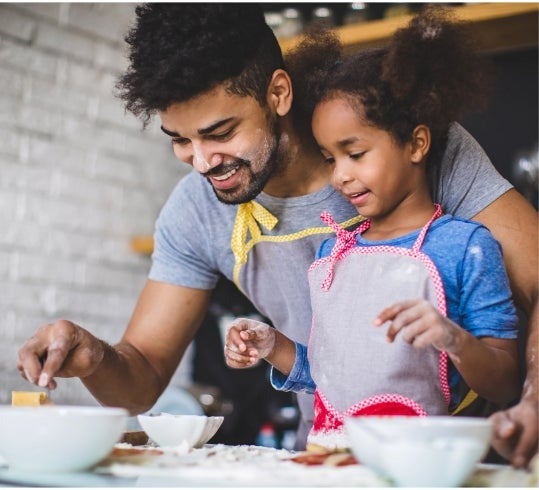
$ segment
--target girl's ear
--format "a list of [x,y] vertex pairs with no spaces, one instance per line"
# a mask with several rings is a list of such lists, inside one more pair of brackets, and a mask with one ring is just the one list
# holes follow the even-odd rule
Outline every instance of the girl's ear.
[[414,163],[419,163],[423,162],[427,155],[429,151],[431,143],[431,135],[430,130],[427,126],[419,125],[414,129],[412,134],[411,151],[411,161]]
[[276,114],[280,116],[285,116],[291,110],[293,96],[291,80],[287,72],[282,69],[276,69],[273,74],[267,92],[267,100],[270,108],[275,111]]

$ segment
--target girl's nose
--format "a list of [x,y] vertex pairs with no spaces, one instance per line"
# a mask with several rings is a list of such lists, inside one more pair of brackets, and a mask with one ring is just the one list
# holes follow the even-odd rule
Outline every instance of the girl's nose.
[[347,165],[340,163],[336,160],[334,167],[332,175],[332,180],[335,185],[342,185],[354,179],[351,174]]

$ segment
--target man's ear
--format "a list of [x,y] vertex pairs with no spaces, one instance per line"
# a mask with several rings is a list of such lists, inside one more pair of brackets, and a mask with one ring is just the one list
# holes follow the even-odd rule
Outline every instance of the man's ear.
[[430,130],[427,126],[423,125],[418,125],[413,131],[412,135],[411,148],[411,161],[414,163],[419,163],[423,162],[427,155],[430,149],[431,141],[431,135]]
[[278,116],[285,116],[291,110],[293,96],[291,80],[287,72],[282,69],[276,69],[273,74],[267,92],[267,98],[269,106]]

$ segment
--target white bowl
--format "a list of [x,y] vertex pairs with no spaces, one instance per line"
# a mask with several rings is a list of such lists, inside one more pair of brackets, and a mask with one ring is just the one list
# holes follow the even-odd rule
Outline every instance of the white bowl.
[[138,420],[142,428],[155,443],[162,447],[168,447],[186,444],[190,448],[202,447],[217,431],[221,425],[224,418],[220,416],[190,415],[177,415],[165,413],[155,415],[139,415]]
[[10,468],[27,471],[66,472],[78,471],[89,468],[108,455],[115,443],[119,441],[125,428],[129,412],[120,408],[65,406],[58,405],[33,407],[19,406],[0,406],[0,455],[7,463]]
[[492,424],[488,419],[467,417],[438,416],[422,417],[389,416],[362,416],[345,419],[345,428],[351,448],[358,461],[390,479],[399,486],[415,487],[424,486],[456,487],[464,483],[474,470],[476,465],[487,454],[492,434]]

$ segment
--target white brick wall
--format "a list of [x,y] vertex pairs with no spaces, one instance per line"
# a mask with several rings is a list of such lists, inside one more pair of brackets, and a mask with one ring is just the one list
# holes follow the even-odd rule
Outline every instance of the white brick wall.
[[[125,115],[120,101],[113,96],[113,87],[117,77],[126,65],[123,37],[133,18],[135,4],[57,3],[0,3],[0,403],[10,403],[11,390],[32,388],[19,375],[15,365],[18,348],[40,325],[62,318],[72,319],[111,343],[117,341],[124,329],[146,277],[150,263],[148,258],[135,255],[128,247],[133,235],[152,233],[155,219],[172,186],[188,169],[174,159],[167,141],[159,132],[156,123],[141,133],[141,123],[132,116]],[[59,380],[59,389],[52,395],[57,403],[96,404],[78,380]]]

